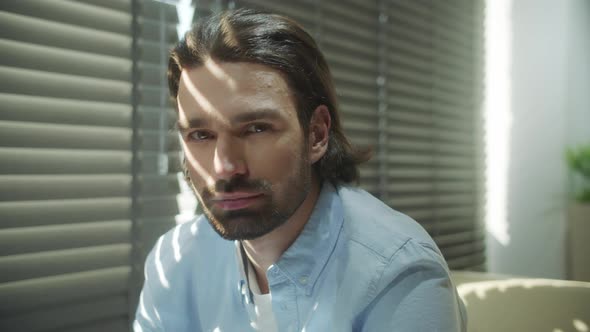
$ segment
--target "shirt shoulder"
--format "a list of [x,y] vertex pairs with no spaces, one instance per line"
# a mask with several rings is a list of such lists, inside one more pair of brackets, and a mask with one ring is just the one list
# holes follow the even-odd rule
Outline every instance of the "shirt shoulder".
[[145,273],[146,283],[152,283],[157,280],[158,288],[167,289],[170,283],[181,285],[189,279],[194,277],[194,271],[209,264],[213,257],[207,253],[216,252],[218,256],[229,255],[235,251],[233,242],[224,240],[215,233],[204,216],[197,216],[194,220],[176,226],[160,237],[148,255],[145,261]]
[[352,187],[340,187],[338,193],[341,199],[344,212],[344,233],[350,240],[366,248],[383,259],[388,260],[409,241],[431,251],[436,255],[440,255],[438,248],[430,236],[421,225],[407,215],[393,209],[369,193],[361,189]]
[[227,262],[235,251],[234,243],[224,240],[215,233],[204,216],[200,216],[189,222],[178,225],[160,237],[146,258],[144,267],[145,279],[136,316],[136,324],[141,327],[150,326],[157,330],[184,331],[199,330],[200,318],[192,310],[195,306],[198,298],[196,294],[203,294],[203,297],[212,298],[206,292],[209,287],[201,287],[207,280],[207,273],[198,273],[202,271],[211,271],[213,265],[219,258],[226,262],[224,266],[228,266]]
[[[341,187],[338,191],[344,212],[343,237],[348,256],[352,257],[348,273],[356,275],[352,282],[356,285],[365,285],[366,296],[361,308],[366,308],[355,323],[361,326],[372,320],[369,330],[384,330],[386,326],[414,326],[419,320],[425,324],[443,322],[450,327],[444,331],[464,330],[466,320],[463,305],[452,283],[446,261],[434,241],[421,225],[408,216],[391,208],[364,190],[350,187]],[[426,307],[432,312],[430,320],[424,322],[415,314]],[[400,330],[416,330],[408,327]],[[404,302],[407,297],[411,303]],[[413,294],[408,297],[403,294]],[[392,311],[392,307],[399,310]]]
[[211,228],[208,224],[207,219],[203,216],[198,216],[191,221],[177,225],[159,237],[157,241],[152,249],[148,258],[157,259],[163,264],[168,265],[174,262],[178,263],[182,260],[182,256],[187,253],[195,251],[199,247],[205,247],[215,241],[216,239]]

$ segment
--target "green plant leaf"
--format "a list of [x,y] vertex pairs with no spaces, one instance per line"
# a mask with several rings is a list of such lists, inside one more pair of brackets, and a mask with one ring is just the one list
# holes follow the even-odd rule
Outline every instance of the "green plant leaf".
[[575,149],[568,149],[566,153],[566,158],[568,165],[572,171],[581,175],[590,181],[590,144],[579,147]]
[[586,203],[590,203],[590,189],[585,189],[587,190],[584,190],[576,196],[576,198],[579,202]]

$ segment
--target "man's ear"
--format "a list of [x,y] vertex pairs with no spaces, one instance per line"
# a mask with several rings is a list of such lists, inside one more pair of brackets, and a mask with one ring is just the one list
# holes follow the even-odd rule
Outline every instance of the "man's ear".
[[309,132],[309,159],[312,165],[313,164],[320,160],[326,152],[328,147],[329,135],[331,123],[331,118],[328,107],[324,105],[319,105],[314,111],[310,121]]

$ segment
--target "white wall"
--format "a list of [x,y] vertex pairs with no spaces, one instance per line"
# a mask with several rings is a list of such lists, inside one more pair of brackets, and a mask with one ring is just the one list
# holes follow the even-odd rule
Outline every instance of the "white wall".
[[[505,70],[509,82],[487,80],[488,100],[504,89],[507,101],[498,108],[487,108],[487,148],[488,187],[501,186],[488,192],[487,218],[488,238],[488,268],[490,272],[553,278],[565,278],[564,240],[567,197],[567,171],[564,159],[565,148],[575,142],[590,142],[590,1],[584,0],[504,0],[489,0],[488,6],[498,6],[499,2],[505,4],[504,12],[506,23],[501,20],[488,21],[488,30],[499,29],[498,24],[509,24],[506,55],[508,60],[498,70]],[[494,52],[499,48],[488,45],[488,61],[496,62]],[[493,127],[494,119],[503,113],[506,119]],[[505,142],[504,150],[497,142]],[[488,77],[498,76],[496,72]],[[499,130],[503,125],[505,132]]]
[[566,87],[568,91],[567,106],[567,141],[570,145],[590,142],[590,1],[586,0],[570,0],[569,14],[568,49],[568,67]]

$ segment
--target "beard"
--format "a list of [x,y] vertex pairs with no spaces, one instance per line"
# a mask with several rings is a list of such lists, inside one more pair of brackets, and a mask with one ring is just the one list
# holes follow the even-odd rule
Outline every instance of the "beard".
[[[286,222],[302,204],[310,192],[312,175],[310,166],[305,158],[300,158],[298,164],[291,175],[281,182],[274,185],[265,180],[259,179],[248,179],[241,175],[232,177],[228,180],[218,180],[213,187],[205,187],[197,196],[210,223],[215,231],[223,238],[229,240],[251,240],[269,233]],[[250,192],[262,195],[255,206],[234,210],[226,210],[215,207],[214,198],[216,194],[229,193],[234,192]]]

